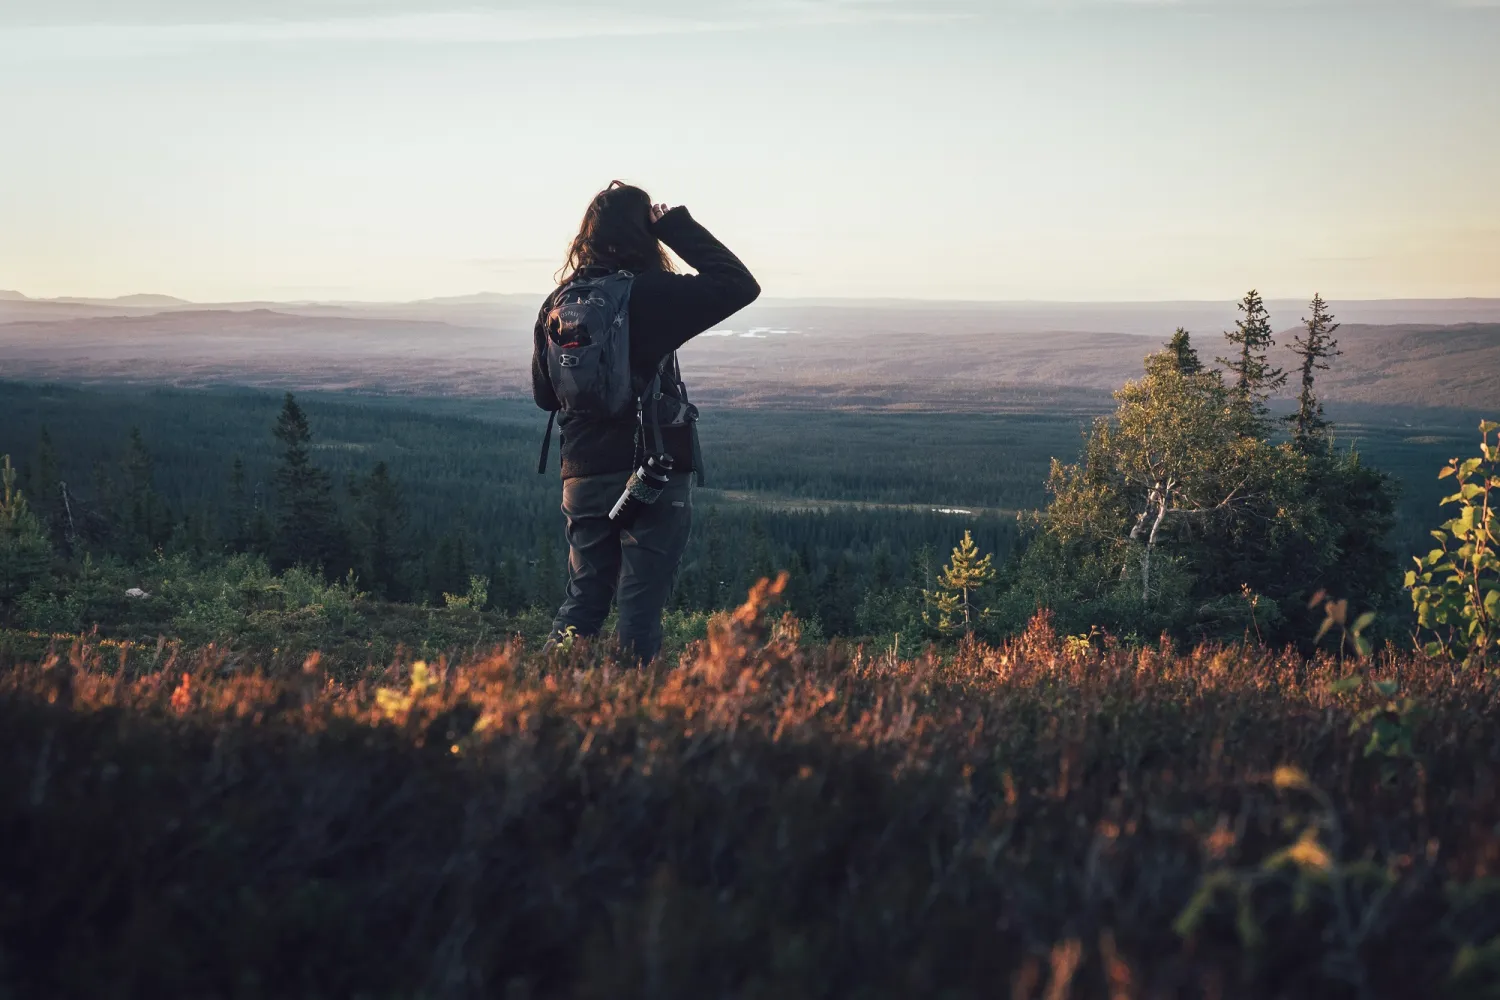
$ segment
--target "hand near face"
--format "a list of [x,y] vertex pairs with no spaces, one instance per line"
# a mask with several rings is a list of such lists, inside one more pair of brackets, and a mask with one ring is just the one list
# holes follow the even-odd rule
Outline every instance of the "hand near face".
[[669,211],[669,206],[663,203],[659,204],[653,204],[650,209],[649,216],[651,224],[655,224],[664,215]]

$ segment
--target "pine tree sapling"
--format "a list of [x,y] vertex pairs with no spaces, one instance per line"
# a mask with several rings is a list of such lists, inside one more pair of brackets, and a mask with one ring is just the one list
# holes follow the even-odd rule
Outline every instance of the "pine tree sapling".
[[[995,580],[996,574],[991,553],[981,556],[970,531],[966,530],[960,544],[952,550],[951,562],[940,571],[937,579],[938,589],[923,594],[930,608],[923,618],[931,625],[946,633],[961,631],[968,634],[973,632],[975,624],[990,612],[979,606],[977,600],[980,592]],[[931,613],[936,610],[936,621]]]

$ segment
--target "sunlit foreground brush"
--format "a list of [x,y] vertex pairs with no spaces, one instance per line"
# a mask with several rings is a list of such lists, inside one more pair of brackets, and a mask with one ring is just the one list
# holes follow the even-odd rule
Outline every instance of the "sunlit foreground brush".
[[328,676],[315,655],[302,668],[270,677],[214,649],[155,671],[119,670],[119,652],[83,642],[0,673],[0,996],[797,997],[1481,996],[1500,962],[1500,809],[1497,686],[1492,676],[1402,654],[1341,662],[1234,647],[1126,650],[1107,638],[1062,640],[1041,615],[1023,637],[998,647],[968,641],[953,655],[799,647],[796,619],[775,614],[785,581],[764,582],[675,663],[626,670],[603,647],[529,656],[516,644],[464,662],[399,662],[346,683]]

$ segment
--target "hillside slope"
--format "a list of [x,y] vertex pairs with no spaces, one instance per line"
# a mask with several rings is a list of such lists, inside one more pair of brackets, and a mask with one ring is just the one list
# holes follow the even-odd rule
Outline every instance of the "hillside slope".
[[[328,307],[322,315],[268,309],[171,311],[130,315],[38,319],[0,324],[0,369],[13,378],[78,381],[118,380],[186,385],[239,384],[306,389],[356,388],[407,393],[523,397],[529,394],[530,314],[520,303],[508,303],[502,316],[465,323],[417,316],[395,317]],[[721,403],[766,403],[850,407],[1012,407],[1082,392],[1090,397],[1110,391],[1141,371],[1141,358],[1163,339],[1122,332],[1002,329],[985,313],[946,307],[927,310],[780,307],[755,314],[777,325],[752,325],[740,318],[684,347],[682,361],[703,399]],[[1500,322],[1455,324],[1347,325],[1338,334],[1344,353],[1319,380],[1326,401],[1481,408],[1500,403]],[[1226,348],[1218,331],[1197,333],[1197,347],[1207,362]],[[1275,361],[1292,372],[1297,363],[1288,348],[1294,330],[1279,330]],[[19,303],[67,309],[59,303]]]

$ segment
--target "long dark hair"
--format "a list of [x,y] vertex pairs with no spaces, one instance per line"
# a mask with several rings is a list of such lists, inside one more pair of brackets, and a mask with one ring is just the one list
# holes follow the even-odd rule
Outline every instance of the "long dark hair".
[[673,270],[671,260],[651,230],[650,215],[652,203],[648,194],[641,188],[616,180],[594,197],[585,213],[578,233],[570,245],[566,259],[557,276],[561,284],[585,268],[602,268],[610,271],[627,270],[637,273],[653,270]]

